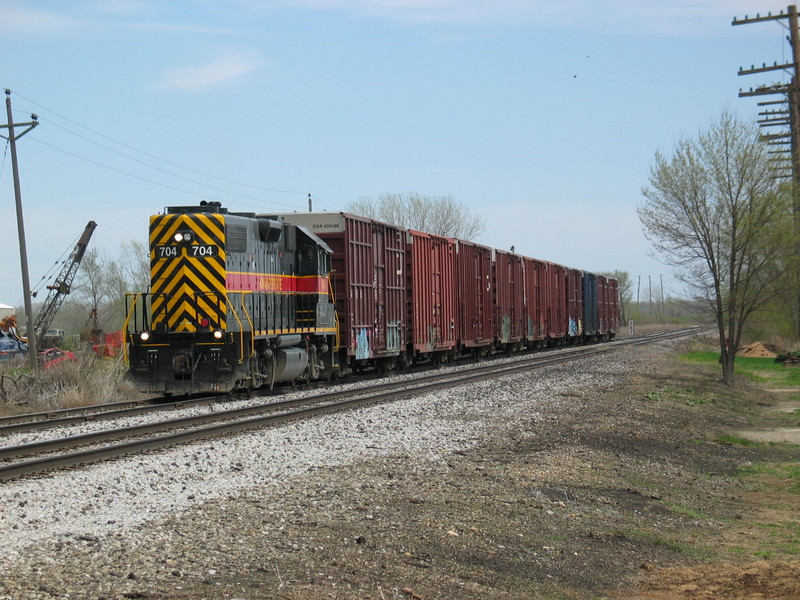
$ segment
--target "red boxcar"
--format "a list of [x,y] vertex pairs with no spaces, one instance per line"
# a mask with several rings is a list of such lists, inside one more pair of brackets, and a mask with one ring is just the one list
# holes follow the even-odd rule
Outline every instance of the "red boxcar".
[[526,327],[525,336],[527,345],[531,347],[539,347],[545,345],[547,336],[547,296],[546,291],[547,263],[533,258],[523,257],[525,284],[525,307]]
[[597,276],[598,288],[599,320],[599,333],[604,340],[613,337],[619,329],[619,307],[618,284],[617,280],[600,275]]
[[584,330],[583,281],[583,272],[577,269],[566,268],[566,291],[568,334],[569,338],[577,338],[581,336]]
[[475,243],[459,240],[457,244],[456,273],[458,307],[456,317],[459,343],[462,349],[471,349],[476,353],[491,347],[494,341],[493,304],[492,249]]
[[495,296],[495,319],[496,337],[498,344],[509,349],[520,346],[526,332],[525,303],[525,293],[522,256],[501,250],[495,250],[494,268]]
[[566,307],[566,267],[555,263],[547,262],[545,274],[546,320],[546,335],[550,344],[560,344],[565,340],[568,329],[568,323]]
[[456,244],[455,240],[416,231],[410,229],[407,233],[407,252],[408,334],[407,339],[412,347],[414,356],[422,354],[447,352],[452,354],[456,345]]
[[334,290],[341,339],[343,363],[360,364],[363,360],[390,367],[405,349],[406,319],[406,232],[401,228],[346,213],[292,213],[283,215],[287,222],[304,227],[324,240],[333,249]]

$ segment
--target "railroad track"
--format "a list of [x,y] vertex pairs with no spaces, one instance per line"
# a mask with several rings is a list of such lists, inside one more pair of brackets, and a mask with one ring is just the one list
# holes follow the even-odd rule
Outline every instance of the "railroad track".
[[[300,398],[283,400],[180,418],[0,448],[0,481],[5,481],[62,468],[88,464],[122,456],[279,424],[298,419],[415,396],[496,377],[543,368],[614,351],[625,347],[692,335],[699,332],[702,328],[653,334],[639,338],[620,340],[610,344],[578,347],[557,355],[533,354],[512,362],[479,364],[466,369],[444,370],[409,381],[373,385],[368,387],[331,392]],[[48,452],[57,454],[35,458],[27,458]],[[81,450],[77,449],[88,445],[93,447]]]

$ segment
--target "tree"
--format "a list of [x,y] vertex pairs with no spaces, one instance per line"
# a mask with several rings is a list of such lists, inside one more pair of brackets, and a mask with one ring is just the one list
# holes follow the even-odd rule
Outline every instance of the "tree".
[[121,244],[120,249],[120,265],[127,292],[144,292],[148,291],[150,283],[150,252],[147,246],[142,242],[138,240],[130,240]]
[[792,222],[790,197],[775,179],[766,148],[755,125],[741,122],[727,111],[695,140],[685,139],[678,143],[671,158],[657,153],[650,174],[649,185],[642,190],[645,200],[637,209],[646,234],[656,250],[716,322],[720,344],[723,379],[727,385],[734,385],[734,362],[745,325],[753,313],[763,308],[782,283],[782,269],[789,259],[789,230],[785,225]]
[[484,230],[485,223],[482,217],[473,216],[467,207],[456,202],[452,196],[427,197],[412,192],[405,194],[383,194],[376,200],[367,198],[352,202],[347,205],[348,211],[365,217],[383,221],[399,226],[418,230],[437,235],[468,240],[474,239]]

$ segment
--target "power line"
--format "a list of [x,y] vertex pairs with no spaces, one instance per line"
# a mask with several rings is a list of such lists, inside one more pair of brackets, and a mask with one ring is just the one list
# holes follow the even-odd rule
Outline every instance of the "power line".
[[[117,168],[80,155],[43,141],[39,139],[34,140],[40,144],[80,160],[122,175],[136,179],[140,181],[168,189],[172,191],[208,200],[214,200],[224,202],[223,198],[191,191],[179,188],[166,183],[161,182]],[[262,199],[244,196],[242,197],[262,203],[267,203],[267,201]],[[273,203],[275,204],[294,207],[295,206],[282,203]]]
[[[305,195],[307,192],[274,188],[241,182],[201,171],[158,156],[115,139],[80,123],[20,94],[15,94],[19,97],[24,99],[34,105],[45,110],[58,117],[108,141],[153,159],[183,170],[212,179],[244,187],[265,191],[295,195]],[[213,187],[181,176],[144,162],[94,141],[48,119],[39,117],[43,119],[65,131],[136,162],[179,178],[208,187]],[[227,192],[235,195],[235,192]]]

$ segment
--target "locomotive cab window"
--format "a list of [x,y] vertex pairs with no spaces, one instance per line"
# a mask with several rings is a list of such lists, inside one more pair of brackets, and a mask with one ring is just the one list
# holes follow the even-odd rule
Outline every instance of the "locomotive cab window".
[[330,255],[332,251],[322,239],[302,227],[297,227],[297,271],[299,275],[326,275],[330,270]]
[[310,243],[308,244],[302,244],[299,249],[298,256],[298,273],[301,275],[310,275],[317,274],[318,262],[318,254],[316,246]]

